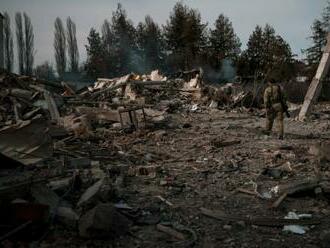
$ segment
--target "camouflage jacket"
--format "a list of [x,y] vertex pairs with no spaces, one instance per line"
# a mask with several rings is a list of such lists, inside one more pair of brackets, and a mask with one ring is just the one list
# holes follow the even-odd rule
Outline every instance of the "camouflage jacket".
[[286,100],[284,95],[279,85],[273,85],[267,87],[264,92],[264,104],[266,108],[271,108],[275,105],[285,105],[286,107]]

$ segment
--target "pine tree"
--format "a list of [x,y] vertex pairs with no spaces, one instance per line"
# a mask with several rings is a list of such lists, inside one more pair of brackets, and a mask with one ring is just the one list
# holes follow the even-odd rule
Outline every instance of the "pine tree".
[[104,58],[105,54],[105,50],[99,33],[93,28],[92,28],[87,39],[88,39],[88,45],[86,45],[87,57],[86,69],[87,73],[92,79],[96,79],[96,78],[104,75],[106,68],[105,60]]
[[209,37],[210,45],[210,51],[211,63],[215,69],[219,69],[221,66],[221,62],[225,59],[229,59],[235,61],[237,60],[240,52],[240,48],[241,44],[239,38],[235,33],[232,24],[227,17],[226,18],[222,13],[218,18],[215,23],[215,28],[212,30],[210,30],[210,39]]
[[272,77],[278,80],[286,80],[294,76],[293,65],[293,56],[289,45],[281,36],[277,35],[273,27],[267,24],[263,29],[258,25],[251,35],[248,42],[246,51],[243,52],[240,63],[239,69],[240,73],[246,76],[251,76],[259,78]]
[[263,49],[264,51],[263,44],[263,33],[262,28],[258,25],[250,36],[247,45],[247,49],[243,52],[242,57],[240,63],[241,65],[239,69],[245,71],[241,73],[243,74],[250,73],[249,77],[250,75],[254,76],[254,74],[260,74],[260,72],[263,68],[262,67],[262,63]]
[[276,45],[276,41],[275,36],[276,38],[275,30],[273,27],[268,24],[267,23],[263,30],[262,39],[263,46],[262,55],[262,59],[260,62],[260,64],[261,68],[268,69],[271,67],[276,59],[273,51],[274,51]]
[[197,10],[191,9],[184,5],[179,1],[174,7],[169,19],[164,29],[164,33],[168,51],[170,53],[168,65],[174,69],[189,69],[197,63],[203,49],[206,45],[206,24],[202,23],[200,14]]
[[313,65],[318,64],[321,58],[322,54],[323,47],[325,46],[327,41],[326,38],[326,32],[323,27],[323,23],[319,20],[315,20],[311,28],[313,34],[309,37],[312,41],[313,45],[309,48],[303,51],[306,55],[306,59],[309,65]]
[[320,19],[315,19],[311,27],[312,34],[309,38],[312,42],[312,46],[302,51],[305,54],[307,63],[308,63],[310,69],[310,73],[314,74],[313,73],[316,69],[317,65],[319,62],[322,56],[322,50],[325,45],[326,45],[327,41],[327,35],[329,31],[330,33],[330,1],[327,1],[327,3],[323,11]]
[[142,61],[143,68],[141,68],[141,72],[146,73],[152,71],[150,70],[161,68],[164,56],[163,51],[163,44],[161,31],[159,27],[153,20],[150,16],[146,16],[144,23],[140,22],[137,27],[137,44],[140,57]]
[[136,32],[134,27],[132,21],[127,18],[127,15],[121,4],[118,4],[117,10],[112,14],[112,19],[111,28],[113,35],[113,52],[114,52],[111,56],[114,60],[114,72],[118,75],[126,74],[134,71],[136,63]]

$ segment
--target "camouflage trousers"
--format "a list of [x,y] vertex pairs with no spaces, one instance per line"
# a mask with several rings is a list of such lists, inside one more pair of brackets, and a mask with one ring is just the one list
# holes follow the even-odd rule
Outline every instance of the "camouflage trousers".
[[266,112],[266,131],[270,133],[273,127],[274,121],[276,120],[278,126],[279,136],[282,137],[283,137],[284,133],[284,122],[283,124],[284,116],[283,109],[273,108],[272,109]]

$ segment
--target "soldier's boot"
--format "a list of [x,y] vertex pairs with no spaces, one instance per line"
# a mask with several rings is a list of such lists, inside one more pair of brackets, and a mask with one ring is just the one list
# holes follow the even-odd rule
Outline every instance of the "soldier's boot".
[[278,139],[283,140],[284,136],[284,126],[283,119],[284,121],[283,112],[279,112],[277,116],[278,122],[279,134]]
[[262,132],[266,135],[270,135],[273,125],[274,119],[272,116],[267,116],[266,119],[266,126],[264,131]]

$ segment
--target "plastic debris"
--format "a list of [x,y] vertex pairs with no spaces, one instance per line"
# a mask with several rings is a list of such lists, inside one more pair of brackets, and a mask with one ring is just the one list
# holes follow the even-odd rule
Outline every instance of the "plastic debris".
[[[309,230],[309,228],[304,226],[296,225],[287,225],[283,227],[283,231],[290,232],[295,233],[293,234],[298,234],[302,235],[306,233],[307,230]],[[288,219],[297,219],[306,218],[310,218],[313,216],[310,214],[297,214],[294,212],[290,212],[283,218]]]

